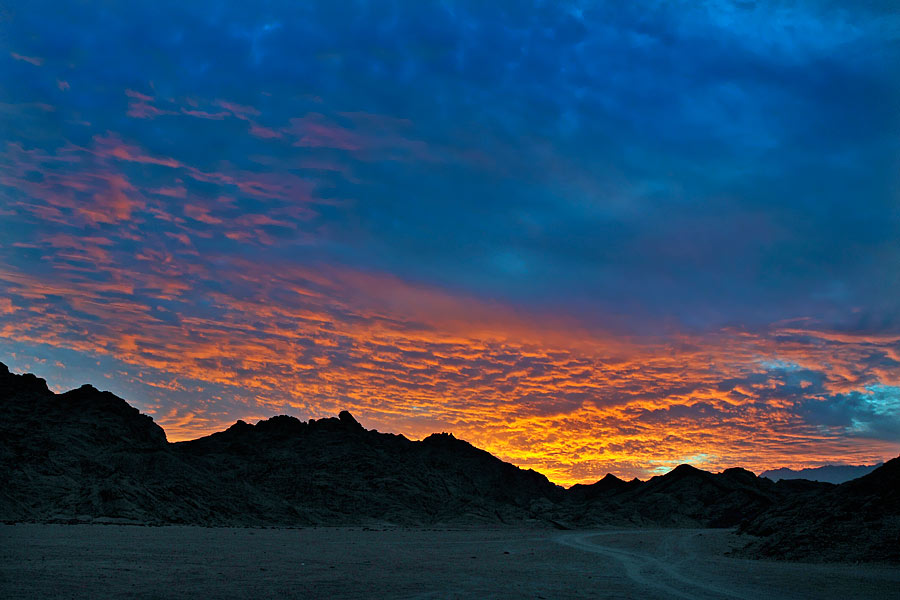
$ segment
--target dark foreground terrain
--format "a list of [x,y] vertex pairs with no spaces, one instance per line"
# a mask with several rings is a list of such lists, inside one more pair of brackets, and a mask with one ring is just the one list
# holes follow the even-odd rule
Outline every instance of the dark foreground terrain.
[[595,483],[563,489],[535,471],[519,469],[449,434],[434,434],[421,441],[365,429],[349,414],[304,422],[289,416],[277,416],[253,425],[239,421],[225,431],[192,441],[169,443],[159,425],[120,398],[87,385],[60,395],[49,391],[45,381],[34,376],[13,374],[0,362],[0,521],[8,523],[52,523],[302,527],[331,526],[534,529],[538,536],[548,531],[639,528],[736,528],[743,538],[733,555],[813,562],[840,561],[845,562],[900,563],[900,459],[891,460],[867,475],[839,485],[799,480],[774,482],[737,467],[713,474],[685,464],[647,481],[624,481],[610,475]]
[[891,566],[805,564],[728,558],[724,554],[737,540],[729,530],[694,529],[571,531],[478,528],[465,530],[326,528],[282,529],[20,524],[0,527],[0,597],[11,599],[52,598],[328,598],[615,598],[656,599],[679,598],[810,599],[899,598],[900,570]]

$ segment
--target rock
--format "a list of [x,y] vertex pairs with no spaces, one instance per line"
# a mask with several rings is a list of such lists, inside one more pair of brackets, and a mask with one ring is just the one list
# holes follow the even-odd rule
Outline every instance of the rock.
[[339,413],[338,417],[341,422],[350,427],[363,429],[362,427],[354,417],[348,411],[344,410]]

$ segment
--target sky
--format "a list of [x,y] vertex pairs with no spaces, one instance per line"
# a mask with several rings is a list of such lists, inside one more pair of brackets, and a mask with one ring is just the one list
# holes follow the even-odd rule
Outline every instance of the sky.
[[293,2],[53,2],[13,0],[0,8],[0,359],[14,371],[37,373],[59,392],[89,382],[123,397],[159,422],[173,442],[280,414],[319,419],[347,408],[367,427],[418,438],[443,430],[562,484],[593,481],[607,474],[646,478],[685,462],[710,470],[874,463],[900,454],[900,12],[893,2]]

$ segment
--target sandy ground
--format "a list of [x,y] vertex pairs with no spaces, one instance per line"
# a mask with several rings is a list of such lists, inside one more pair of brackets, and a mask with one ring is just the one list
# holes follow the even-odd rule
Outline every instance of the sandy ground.
[[328,528],[308,529],[248,529],[95,525],[0,525],[0,598],[374,598],[741,598],[752,600],[787,598],[886,598],[900,600],[900,568],[886,566],[814,565],[735,559],[722,556],[735,542],[735,535],[723,530],[648,530],[563,532],[551,530],[373,530]]

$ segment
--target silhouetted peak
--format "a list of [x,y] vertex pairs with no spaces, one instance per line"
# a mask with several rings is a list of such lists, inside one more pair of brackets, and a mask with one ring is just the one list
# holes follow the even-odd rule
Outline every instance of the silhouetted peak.
[[607,491],[620,489],[628,485],[625,481],[610,473],[607,473],[604,477],[590,486],[591,487],[599,491]]
[[887,461],[870,473],[857,479],[844,483],[841,487],[852,489],[876,489],[889,486],[895,489],[900,488],[900,456]]
[[756,476],[753,472],[741,467],[732,467],[724,470],[722,474],[730,474],[734,475],[741,474],[747,474],[751,475]]
[[745,481],[752,481],[757,479],[756,474],[746,469],[739,467],[734,467],[723,470],[722,475],[729,477],[728,478]]
[[17,399],[20,411],[28,411],[33,414],[19,414],[19,419],[26,419],[36,414],[52,423],[52,427],[61,432],[89,424],[92,438],[101,444],[117,444],[133,446],[162,448],[166,443],[165,433],[152,419],[110,392],[101,392],[92,386],[85,385],[61,394],[54,394],[46,387],[46,381],[31,374],[3,376],[0,395],[4,399]]
[[138,409],[130,405],[123,399],[108,391],[101,391],[89,384],[84,384],[78,388],[60,394],[59,398],[71,403],[73,402],[80,406],[94,408],[100,410],[112,410],[120,414],[136,415],[140,413]]
[[69,398],[76,398],[81,399],[99,397],[106,399],[114,399],[125,404],[124,400],[107,391],[101,391],[92,385],[86,383],[77,388],[67,391],[60,395]]
[[258,421],[254,427],[242,421],[238,421],[227,430],[233,433],[238,433],[253,430],[259,433],[268,433],[280,435],[308,434],[312,433],[335,432],[366,431],[362,425],[347,411],[342,411],[338,417],[329,417],[318,419],[311,418],[305,422],[295,417],[287,415],[277,415],[265,420]]
[[258,421],[255,427],[256,431],[279,433],[295,433],[303,430],[306,424],[295,417],[287,415],[277,415],[265,420]]
[[457,438],[451,433],[442,432],[440,433],[434,433],[423,439],[421,443],[434,448],[440,448],[455,452],[469,452],[473,451],[491,456],[490,454],[476,447],[464,440]]
[[238,420],[225,431],[234,433],[237,432],[247,431],[253,428],[253,426],[242,420]]
[[344,410],[339,413],[338,417],[341,422],[349,426],[358,428],[362,428],[362,426],[352,415],[349,411]]
[[689,464],[681,464],[663,476],[667,478],[678,478],[678,479],[686,477],[695,476],[705,473],[705,472]]
[[0,363],[3,366],[0,369],[0,386],[8,390],[15,390],[43,394],[49,394],[50,392],[45,380],[30,373],[20,374],[11,373],[7,365]]
[[569,490],[570,496],[580,500],[587,500],[594,499],[606,493],[614,493],[622,490],[630,485],[609,472],[601,479],[592,484],[575,484]]
[[421,441],[429,444],[438,445],[446,445],[458,443],[460,442],[452,433],[443,432],[439,433],[432,433]]

